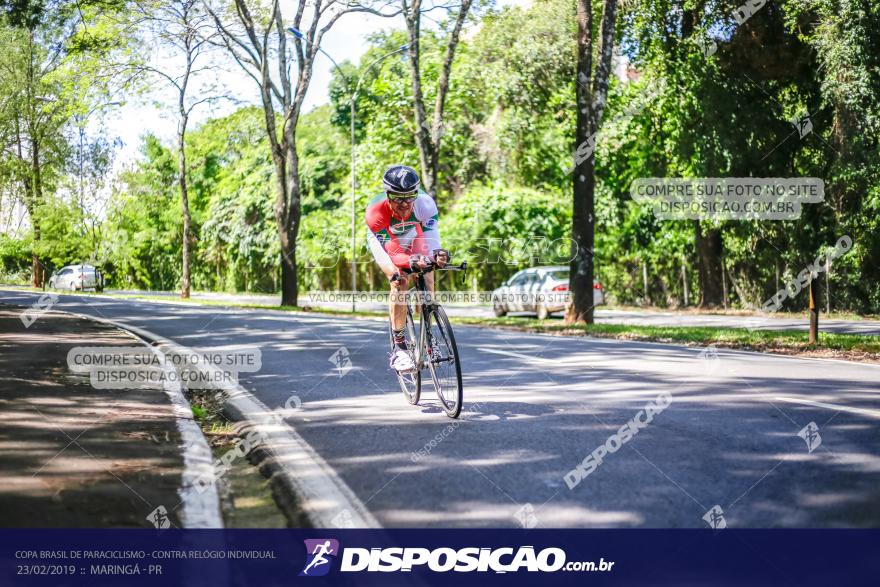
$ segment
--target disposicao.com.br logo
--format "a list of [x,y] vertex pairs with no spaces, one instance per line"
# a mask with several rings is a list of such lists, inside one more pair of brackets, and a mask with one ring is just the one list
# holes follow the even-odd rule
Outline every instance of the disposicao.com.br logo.
[[[477,547],[452,548],[444,547],[432,549],[417,547],[405,547],[371,548],[349,547],[343,549],[339,572],[410,572],[418,568],[425,568],[433,572],[483,572],[506,573],[522,571],[535,572],[580,571],[610,572],[615,563],[611,561],[566,561],[566,553],[562,548],[551,547],[536,551],[533,546],[495,548]],[[319,567],[322,575],[327,573],[331,567],[330,560],[318,561],[326,555],[337,555],[339,542],[325,539],[315,540],[306,540],[308,558],[301,576],[317,576]]]

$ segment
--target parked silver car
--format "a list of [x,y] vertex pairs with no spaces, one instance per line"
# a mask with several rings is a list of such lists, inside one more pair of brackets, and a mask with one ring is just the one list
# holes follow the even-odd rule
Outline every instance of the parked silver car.
[[84,264],[82,265],[70,265],[53,272],[48,283],[49,288],[56,289],[63,289],[73,291],[91,289],[99,292],[104,290],[104,280],[103,276],[99,270],[93,266]]
[[[493,309],[496,316],[503,316],[510,312],[535,312],[539,319],[544,319],[554,312],[563,311],[569,298],[569,268],[565,266],[546,266],[526,269],[515,274],[497,289],[493,291]],[[597,306],[605,303],[604,294],[601,284],[598,280],[594,280],[593,293],[593,303]]]

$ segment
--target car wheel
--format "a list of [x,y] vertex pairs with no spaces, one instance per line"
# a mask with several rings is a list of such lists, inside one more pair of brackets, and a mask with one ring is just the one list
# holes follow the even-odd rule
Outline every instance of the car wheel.
[[71,282],[69,287],[70,291],[74,292],[77,291],[77,288],[74,282]]
[[537,312],[537,318],[540,320],[544,320],[548,318],[549,314],[547,307],[543,304],[538,305]]
[[496,317],[504,317],[507,313],[506,309],[496,300],[493,304],[493,310]]

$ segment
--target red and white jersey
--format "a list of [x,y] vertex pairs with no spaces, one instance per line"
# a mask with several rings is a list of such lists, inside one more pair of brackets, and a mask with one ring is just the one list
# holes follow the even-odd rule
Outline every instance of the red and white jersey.
[[384,191],[369,203],[366,212],[366,222],[369,229],[367,235],[368,245],[378,264],[391,273],[397,268],[408,268],[410,256],[414,254],[423,254],[433,259],[433,251],[440,248],[439,216],[436,204],[428,194],[420,191],[415,201],[409,218],[401,219],[393,217],[390,204]]

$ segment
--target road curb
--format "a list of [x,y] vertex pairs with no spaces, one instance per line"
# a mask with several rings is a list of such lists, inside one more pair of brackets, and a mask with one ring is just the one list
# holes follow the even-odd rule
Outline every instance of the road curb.
[[282,502],[284,510],[296,509],[297,513],[285,511],[289,519],[296,520],[300,509],[315,528],[380,528],[381,526],[361,501],[338,475],[291,426],[279,422],[275,414],[283,416],[283,410],[273,411],[238,385],[238,390],[231,392],[225,403],[224,412],[232,419],[245,422],[243,434],[256,433],[262,441],[257,448],[264,456],[258,463],[261,470],[269,479]]
[[[283,422],[284,410],[271,410],[239,384],[222,384],[220,390],[226,394],[223,411],[232,419],[243,423],[241,435],[260,439],[249,453],[257,457],[257,464],[263,474],[268,477],[280,506],[291,523],[301,523],[304,517],[315,528],[381,528],[380,524],[351,489],[322,457],[288,424]],[[133,334],[168,354],[187,354],[189,350],[166,338],[146,330],[113,320],[97,319]],[[198,431],[206,450],[210,451],[199,429]],[[190,415],[189,422],[198,429]],[[188,405],[181,392],[181,399]]]

